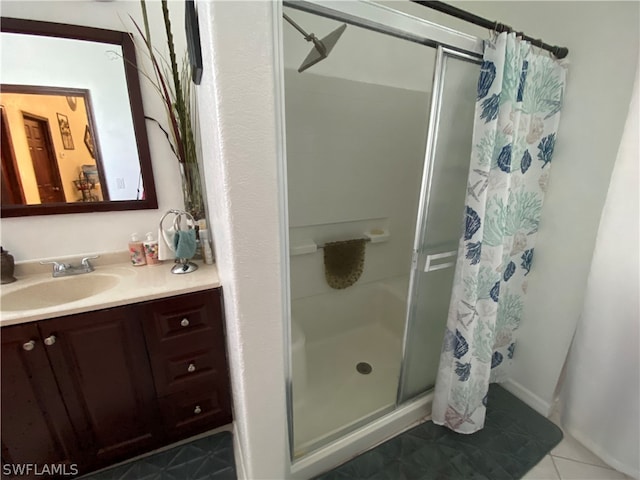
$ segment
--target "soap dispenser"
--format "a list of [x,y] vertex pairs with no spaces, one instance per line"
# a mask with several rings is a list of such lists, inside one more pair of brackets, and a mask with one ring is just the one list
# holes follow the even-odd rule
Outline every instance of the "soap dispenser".
[[0,284],[7,284],[16,281],[16,279],[14,276],[14,257],[7,251],[0,247],[0,257],[1,261],[0,270],[1,275]]
[[146,261],[147,265],[157,265],[161,263],[158,257],[158,241],[153,239],[153,235],[152,232],[147,232],[145,241],[143,243]]
[[133,233],[130,238],[130,241],[128,245],[132,266],[139,266],[146,265],[146,260],[144,250],[143,242],[139,238],[137,233]]

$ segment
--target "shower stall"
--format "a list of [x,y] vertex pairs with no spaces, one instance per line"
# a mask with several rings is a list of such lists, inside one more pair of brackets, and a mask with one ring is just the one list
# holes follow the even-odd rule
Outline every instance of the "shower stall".
[[[463,226],[463,212],[471,148],[473,120],[482,41],[372,2],[286,1],[277,13],[287,15],[282,24],[284,129],[283,179],[286,213],[285,237],[289,245],[287,299],[290,309],[287,332],[289,374],[287,379],[290,442],[294,463],[357,438],[358,432],[375,430],[377,425],[392,422],[411,407],[414,422],[429,413],[430,391],[434,385],[451,292],[458,242]],[[332,289],[325,280],[326,243],[365,239],[364,261],[358,280],[348,288]],[[325,48],[319,38],[331,40],[331,48]]]

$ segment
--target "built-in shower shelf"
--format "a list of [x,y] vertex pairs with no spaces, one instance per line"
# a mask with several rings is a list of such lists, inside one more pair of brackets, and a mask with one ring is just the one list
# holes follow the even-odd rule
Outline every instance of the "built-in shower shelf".
[[[324,243],[319,244],[312,240],[306,240],[290,246],[290,255],[295,256],[315,253],[324,246]],[[391,236],[387,229],[373,229],[363,233],[362,237],[372,243],[380,243],[387,242]],[[345,238],[346,241],[349,238]]]
[[290,246],[290,255],[293,256],[308,254],[315,253],[318,249],[318,245],[313,242],[303,244],[295,245]]
[[390,234],[387,229],[375,229],[365,232],[365,237],[369,239],[371,243],[380,243],[385,242],[389,240]]

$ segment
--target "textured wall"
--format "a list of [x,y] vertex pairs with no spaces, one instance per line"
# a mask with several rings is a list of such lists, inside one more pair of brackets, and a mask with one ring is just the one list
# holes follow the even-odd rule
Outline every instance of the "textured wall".
[[199,92],[202,139],[207,184],[220,279],[223,286],[234,408],[236,450],[241,471],[250,479],[282,479],[289,471],[284,380],[283,303],[281,260],[281,239],[279,226],[278,147],[276,128],[274,52],[272,38],[272,3],[249,2],[202,2],[199,10],[205,70]]

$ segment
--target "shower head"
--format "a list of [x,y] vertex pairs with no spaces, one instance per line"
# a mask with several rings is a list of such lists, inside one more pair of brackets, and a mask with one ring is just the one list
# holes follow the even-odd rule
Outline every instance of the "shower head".
[[335,30],[326,36],[322,40],[318,40],[315,35],[311,34],[314,47],[307,56],[297,71],[300,73],[327,57],[331,51],[346,28],[347,24],[343,24]]
[[308,34],[287,15],[288,14],[283,13],[283,17],[297,30],[304,36],[305,40],[313,42],[313,47],[311,51],[307,56],[297,71],[300,73],[327,57],[346,28],[346,24],[342,25],[319,41],[314,33]]

